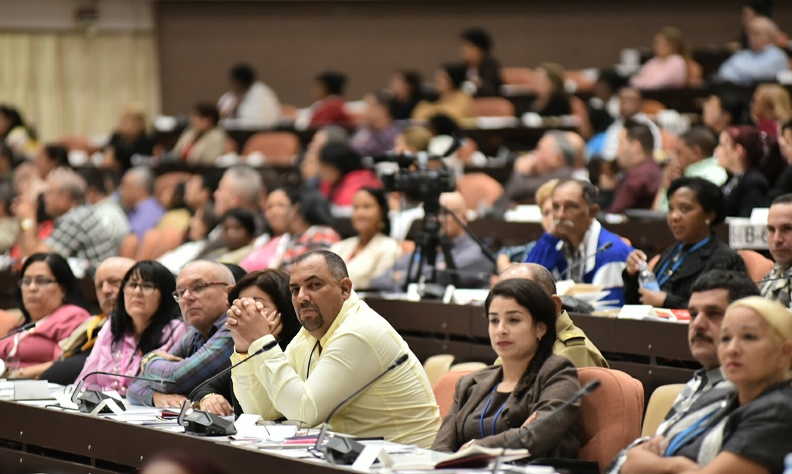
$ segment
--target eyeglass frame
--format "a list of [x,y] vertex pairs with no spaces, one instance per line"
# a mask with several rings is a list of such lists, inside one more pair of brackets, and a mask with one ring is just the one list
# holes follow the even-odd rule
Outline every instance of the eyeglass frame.
[[172,296],[177,303],[183,298],[187,291],[191,291],[189,292],[196,296],[199,295],[209,288],[213,286],[223,285],[226,286],[232,286],[225,282],[216,281],[214,282],[202,282],[194,284],[190,287],[181,289],[177,289],[171,293]]
[[37,287],[41,287],[50,285],[54,283],[58,283],[57,279],[44,277],[40,278],[23,277],[19,279],[19,285],[22,287],[30,287],[34,282]]
[[[147,295],[151,295],[154,291],[159,289],[156,285],[150,282],[143,280],[136,280],[134,281],[128,281],[122,286],[121,291],[127,292],[133,292],[139,289],[142,294]],[[133,284],[136,288],[130,288]]]

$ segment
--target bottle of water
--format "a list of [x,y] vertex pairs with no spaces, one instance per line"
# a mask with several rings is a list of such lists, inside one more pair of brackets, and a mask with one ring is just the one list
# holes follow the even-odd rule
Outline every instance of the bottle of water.
[[784,463],[785,468],[784,470],[784,474],[792,474],[792,453],[790,453],[786,455]]
[[639,287],[647,289],[653,291],[660,291],[660,288],[654,273],[649,269],[646,262],[642,262],[639,268]]

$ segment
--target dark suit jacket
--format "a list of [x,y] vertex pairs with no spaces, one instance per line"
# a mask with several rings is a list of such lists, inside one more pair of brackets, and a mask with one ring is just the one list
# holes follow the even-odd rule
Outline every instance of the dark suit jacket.
[[769,203],[769,183],[765,176],[758,170],[753,169],[746,172],[740,179],[738,183],[729,193],[724,196],[724,208],[726,216],[743,217],[750,217],[753,207],[767,207]]
[[487,56],[478,67],[478,71],[477,72],[481,82],[480,86],[476,92],[476,96],[480,97],[491,96],[501,96],[500,88],[502,84],[501,69],[499,62],[495,58]]
[[[687,308],[693,282],[702,274],[713,269],[731,270],[741,272],[747,272],[743,259],[727,245],[719,240],[713,235],[708,243],[695,252],[687,256],[682,264],[677,270],[661,288],[667,295],[663,307],[676,309]],[[625,269],[622,274],[624,283],[625,300],[626,304],[638,304],[640,300],[638,274],[629,275]],[[676,244],[664,251],[654,269],[659,269],[663,262],[668,259]]]
[[[575,458],[580,445],[579,402],[552,415],[554,419],[542,421],[580,388],[576,369],[567,358],[552,355],[535,371],[528,370],[509,397],[497,427],[498,434],[477,440],[477,444],[487,447],[510,448],[516,449],[527,448],[533,457],[558,457]],[[494,387],[502,381],[502,367],[491,366],[461,378],[456,387],[453,406],[443,421],[432,448],[439,451],[455,451],[468,441],[463,435],[464,421],[484,403]],[[533,412],[538,412],[538,418],[525,428],[520,427]]]

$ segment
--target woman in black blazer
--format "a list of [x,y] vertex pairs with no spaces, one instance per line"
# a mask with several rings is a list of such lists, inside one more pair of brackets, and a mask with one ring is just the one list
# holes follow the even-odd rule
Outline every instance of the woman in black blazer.
[[669,207],[666,221],[677,243],[663,251],[653,269],[660,289],[639,288],[639,272],[647,257],[643,251],[635,250],[628,256],[626,269],[622,272],[626,304],[642,303],[665,308],[687,308],[691,285],[701,274],[714,269],[732,270],[746,272],[745,263],[740,256],[717,238],[713,230],[714,226],[723,218],[722,210],[723,202],[722,193],[718,186],[704,179],[683,177],[672,182],[667,192]]
[[725,216],[749,217],[753,208],[758,207],[767,207],[769,203],[768,196],[770,185],[766,176],[761,172],[760,165],[767,154],[768,144],[766,134],[751,126],[739,126],[728,128],[721,133],[719,144],[715,151],[715,155],[720,165],[726,169],[733,177],[723,185]]

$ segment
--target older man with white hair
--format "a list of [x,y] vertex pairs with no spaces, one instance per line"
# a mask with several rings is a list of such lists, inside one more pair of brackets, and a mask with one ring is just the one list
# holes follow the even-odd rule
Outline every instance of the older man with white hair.
[[749,84],[765,80],[775,80],[778,73],[789,69],[789,60],[785,52],[774,44],[779,31],[776,25],[769,18],[759,16],[755,18],[749,23],[747,31],[750,49],[740,51],[731,56],[727,61],[722,64],[716,76],[719,80],[740,84]]
[[20,219],[21,230],[18,241],[24,257],[37,252],[55,252],[67,257],[73,257],[86,260],[90,265],[95,265],[114,254],[117,250],[108,225],[94,213],[92,207],[85,204],[86,185],[84,179],[72,170],[65,168],[57,168],[49,173],[45,183],[44,200],[47,213],[55,219],[54,231],[46,240],[39,239],[36,206],[36,201],[23,201],[16,206],[16,214]]

